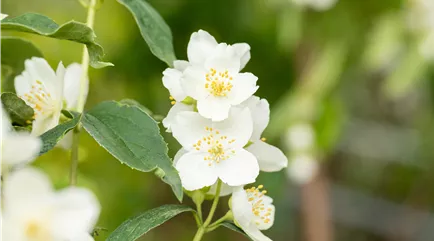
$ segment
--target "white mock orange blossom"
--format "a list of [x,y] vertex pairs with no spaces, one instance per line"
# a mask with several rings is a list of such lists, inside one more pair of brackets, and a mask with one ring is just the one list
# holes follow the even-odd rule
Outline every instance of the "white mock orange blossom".
[[[235,223],[243,229],[253,240],[266,241],[271,240],[258,231],[270,228],[274,220],[274,208],[271,198],[264,195],[266,191],[261,191],[262,185],[257,188],[243,189],[244,185],[255,182],[260,170],[268,172],[279,171],[287,166],[287,157],[277,148],[268,144],[262,136],[264,130],[268,125],[270,113],[268,101],[252,95],[258,90],[257,77],[250,73],[239,73],[250,59],[250,45],[243,43],[229,45],[225,43],[219,43],[206,31],[200,30],[192,34],[187,49],[188,61],[174,61],[174,68],[168,68],[163,73],[163,84],[169,90],[172,107],[163,123],[167,131],[171,132],[182,146],[174,158],[174,165],[179,173],[183,187],[188,191],[192,191],[211,186],[207,194],[222,196],[232,194],[231,205]],[[219,181],[223,182],[217,185]]]

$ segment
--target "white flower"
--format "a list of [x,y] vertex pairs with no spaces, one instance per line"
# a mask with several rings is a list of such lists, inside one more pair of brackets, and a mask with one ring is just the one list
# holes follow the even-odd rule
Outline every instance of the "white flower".
[[176,121],[176,116],[180,113],[186,111],[188,111],[193,112],[194,108],[193,105],[188,105],[181,102],[175,102],[173,106],[169,111],[166,117],[166,118],[163,119],[162,123],[164,127],[165,127],[167,132],[171,132],[171,128],[172,124]]
[[265,190],[261,191],[263,186],[259,184],[258,188],[253,187],[245,190],[241,187],[236,188],[232,195],[231,202],[231,208],[235,222],[249,237],[255,241],[271,241],[271,239],[265,236],[260,230],[267,230],[273,225],[275,212],[275,208],[270,197],[265,195],[266,191]]
[[0,104],[1,120],[2,121],[1,126],[1,162],[0,164],[5,165],[13,165],[26,163],[33,160],[38,154],[42,143],[40,139],[36,137],[32,136],[28,133],[24,132],[15,132],[12,127],[6,113],[3,109],[2,103]]
[[248,108],[241,110],[233,109],[229,118],[221,122],[214,122],[201,116],[195,112],[182,112],[177,115],[176,120],[171,127],[174,136],[181,144],[186,151],[179,159],[175,166],[179,172],[183,187],[188,190],[194,190],[213,185],[219,177],[225,183],[231,186],[238,186],[254,182],[259,173],[259,167],[256,158],[249,152],[242,148],[247,144],[252,132],[252,122]]
[[63,97],[63,88],[65,68],[61,62],[59,64],[56,73],[53,70],[44,59],[33,57],[33,58],[25,61],[25,69],[20,75],[15,78],[15,87],[17,95],[21,97],[26,103],[34,109],[35,115],[35,119],[33,123],[33,127],[32,134],[37,136],[56,126],[59,122],[59,118],[61,113]]
[[167,69],[163,71],[163,85],[169,90],[170,94],[176,101],[180,101],[184,100],[187,96],[182,88],[181,83],[181,78],[183,74],[183,72],[189,65],[190,64],[186,61],[185,61],[178,60],[174,61],[174,68],[167,68]]
[[269,172],[273,172],[281,170],[283,168],[287,167],[288,160],[281,150],[265,142],[265,138],[261,138],[262,133],[267,126],[269,122],[270,111],[268,102],[264,99],[260,99],[258,96],[253,96],[241,104],[240,106],[249,108],[252,117],[253,123],[253,132],[250,140],[252,143],[246,149],[250,152],[255,155],[258,160],[260,169],[262,171]]
[[187,50],[190,65],[184,70],[181,81],[181,85],[186,95],[191,97],[197,101],[197,107],[198,111],[201,115],[214,121],[221,121],[228,117],[230,107],[239,104],[251,96],[259,88],[256,85],[257,77],[250,73],[239,73],[250,57],[249,46],[245,44],[228,45],[224,43],[218,44],[214,38],[208,33],[200,29],[199,31],[192,34]]
[[5,181],[4,185],[3,228],[3,240],[8,241],[56,241],[60,240],[71,241],[83,241],[94,240],[89,234],[97,220],[100,210],[99,204],[95,196],[87,190],[82,188],[71,187],[55,192],[52,187],[50,182],[45,174],[34,168],[26,167],[11,174]]
[[6,14],[0,13],[0,20],[2,20],[7,17],[9,16]]
[[307,154],[301,154],[294,157],[293,157],[291,161],[287,170],[288,177],[292,179],[295,183],[303,185],[308,183],[313,180],[313,179],[318,172],[319,167],[318,162],[314,160],[312,156]]

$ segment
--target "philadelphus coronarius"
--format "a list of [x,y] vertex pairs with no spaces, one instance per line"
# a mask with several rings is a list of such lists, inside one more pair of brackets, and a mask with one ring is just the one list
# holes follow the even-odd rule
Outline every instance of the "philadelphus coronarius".
[[271,241],[271,239],[265,236],[260,230],[267,230],[272,226],[274,222],[275,208],[270,197],[265,195],[267,191],[261,190],[264,186],[260,185],[256,189],[256,187],[245,189],[241,187],[236,188],[232,195],[231,202],[231,208],[235,223],[243,229],[249,237],[255,241]]
[[12,127],[6,113],[3,109],[2,103],[0,104],[1,122],[1,134],[1,165],[11,166],[19,164],[23,164],[32,161],[36,157],[40,150],[41,144],[42,144],[40,139],[36,137],[32,136],[26,132],[15,132]]
[[[34,57],[25,61],[25,70],[15,78],[15,88],[17,95],[25,101],[27,105],[33,108],[35,114],[32,129],[32,134],[38,136],[58,125],[62,108],[72,109],[76,104],[78,98],[81,73],[81,67],[77,64],[70,65],[66,70],[61,62],[59,64],[55,73],[45,59]],[[87,96],[87,88],[84,94]],[[89,86],[86,83],[86,88]]]
[[89,235],[98,218],[100,211],[100,207],[99,203],[94,195],[86,189],[74,187],[69,187],[59,191],[54,191],[49,180],[45,174],[34,168],[26,167],[10,174],[4,183],[3,208],[3,229],[2,240],[7,241],[58,241],[62,240],[69,241],[90,241],[94,239]]

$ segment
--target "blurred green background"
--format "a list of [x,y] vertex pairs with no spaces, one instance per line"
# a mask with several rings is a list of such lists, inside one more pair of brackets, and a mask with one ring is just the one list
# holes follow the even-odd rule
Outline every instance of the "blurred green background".
[[[149,0],[172,29],[175,49],[178,59],[186,59],[186,49],[191,33],[200,29],[208,30],[219,42],[235,43],[244,42],[250,44],[252,58],[244,70],[259,77],[259,89],[256,95],[269,100],[272,111],[272,120],[264,135],[270,142],[285,150],[290,161],[297,155],[285,142],[285,132],[299,123],[313,127],[315,140],[308,152],[321,166],[318,176],[310,184],[300,185],[287,176],[286,171],[275,173],[261,173],[258,182],[265,185],[277,208],[275,225],[265,233],[275,240],[307,240],[311,241],[342,240],[434,240],[434,174],[434,121],[433,116],[434,92],[432,64],[434,45],[426,41],[434,29],[434,8],[425,0],[339,0],[326,9],[300,4],[309,0]],[[105,60],[114,63],[114,67],[90,70],[90,90],[86,107],[89,108],[102,101],[129,98],[137,100],[156,114],[165,115],[170,107],[169,94],[160,81],[166,65],[151,54],[129,12],[114,0],[105,0],[101,9],[97,11],[95,29],[97,40],[106,50]],[[86,133],[81,134],[78,185],[91,188],[97,195],[102,206],[102,212],[97,226],[109,230],[100,232],[96,240],[103,240],[126,219],[143,211],[165,204],[177,202],[170,188],[152,174],[135,171],[120,163],[103,149]],[[60,24],[70,20],[85,21],[86,11],[77,0],[2,0],[0,12],[15,16],[28,12],[36,12],[49,16]],[[55,67],[60,60],[66,65],[81,60],[82,45],[30,35],[21,35],[31,40],[41,49],[46,59]],[[147,234],[140,240],[191,240],[196,230],[193,218],[184,213]],[[45,170],[58,188],[68,186],[69,152],[55,148],[34,163]],[[247,240],[239,234],[222,228],[205,236],[204,240]],[[164,133],[172,157],[180,147],[171,135]],[[218,211],[222,216],[227,208],[225,198]]]

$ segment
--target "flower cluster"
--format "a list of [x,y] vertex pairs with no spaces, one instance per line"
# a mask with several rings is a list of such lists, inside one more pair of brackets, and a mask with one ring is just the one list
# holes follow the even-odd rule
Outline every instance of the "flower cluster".
[[93,240],[90,234],[98,218],[100,210],[100,205],[93,193],[86,189],[75,187],[69,187],[59,191],[54,191],[48,177],[38,169],[26,165],[32,162],[39,153],[42,145],[39,135],[56,126],[59,122],[62,108],[72,109],[76,103],[78,95],[78,85],[81,74],[81,67],[77,64],[72,64],[65,69],[61,63],[55,73],[43,58],[33,58],[25,61],[25,70],[15,78],[15,86],[17,94],[30,106],[35,110],[32,133],[16,132],[1,104],[0,108],[2,123],[1,131],[2,145],[1,160],[3,181],[1,218],[3,222],[3,232],[0,239],[7,241],[21,241],[32,240],[36,241],[59,240],[71,240],[84,241]]
[[[188,61],[174,61],[174,68],[168,68],[163,73],[163,83],[170,93],[170,99],[173,105],[163,123],[167,131],[171,132],[182,146],[174,159],[174,165],[178,171],[184,188],[190,191],[196,190],[206,187],[211,187],[211,191],[215,189],[215,184],[220,180],[223,184],[220,195],[227,195],[233,192],[232,201],[232,210],[236,223],[249,235],[255,240],[269,240],[258,231],[266,229],[273,223],[274,211],[271,198],[264,196],[265,192],[254,188],[244,190],[242,186],[255,182],[260,170],[267,172],[278,171],[287,166],[287,158],[279,149],[265,142],[265,138],[261,136],[269,121],[269,105],[267,100],[252,95],[258,90],[257,82],[258,78],[251,73],[240,72],[250,59],[250,45],[243,43],[229,45],[225,43],[219,43],[206,31],[200,30],[192,34],[187,49]],[[251,207],[246,214],[246,207]]]

